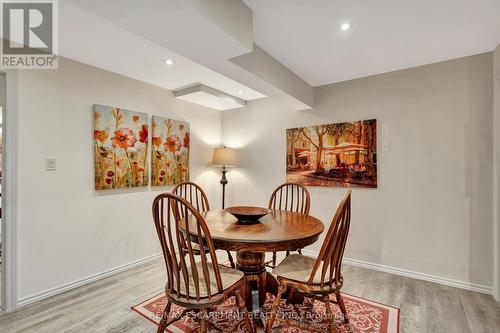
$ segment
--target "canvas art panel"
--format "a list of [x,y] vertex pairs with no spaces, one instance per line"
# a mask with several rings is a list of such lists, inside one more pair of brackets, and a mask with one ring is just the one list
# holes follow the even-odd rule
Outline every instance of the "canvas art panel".
[[152,171],[151,175],[152,181],[152,186],[163,186],[174,185],[189,180],[189,162],[190,140],[189,123],[157,116],[153,116],[152,127],[152,148],[151,165]]
[[148,144],[148,114],[136,112],[114,107],[99,105],[94,105],[93,113],[94,131],[94,161],[95,189],[99,190],[148,186],[149,181],[147,160]]
[[308,186],[347,187],[365,187],[372,188],[377,187],[377,160],[376,137],[376,119],[359,121],[286,129],[286,136],[287,151],[286,160],[286,182],[293,182]]

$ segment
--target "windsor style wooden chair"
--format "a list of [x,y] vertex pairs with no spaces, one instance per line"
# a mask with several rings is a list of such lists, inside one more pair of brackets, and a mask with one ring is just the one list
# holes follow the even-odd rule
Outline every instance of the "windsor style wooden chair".
[[[200,212],[210,211],[210,207],[209,202],[207,196],[204,191],[200,186],[195,183],[191,182],[182,182],[174,187],[173,191],[171,192],[185,199],[190,203]],[[230,252],[226,250],[230,264],[233,269],[235,268],[234,260]],[[196,254],[199,254],[200,248],[198,244],[194,243],[193,245],[193,249]],[[181,218],[185,218],[184,217],[181,213]],[[184,248],[184,252],[188,249]]]
[[[294,183],[284,183],[275,189],[270,198],[268,207],[271,209],[275,209],[295,212],[308,215],[310,208],[310,195],[308,191],[304,186]],[[276,252],[273,252],[272,261],[266,263],[266,266],[273,268],[276,267]],[[290,255],[290,251],[286,251],[286,256]],[[301,254],[301,248],[296,250]]]
[[[278,292],[272,307],[271,313],[266,325],[266,332],[271,332],[274,321],[285,322],[289,325],[312,331],[324,332],[307,323],[295,321],[291,319],[277,317],[277,311],[283,294],[287,288],[294,288],[307,297],[320,300],[325,303],[327,317],[329,321],[329,333],[337,332],[335,327],[334,318],[331,306],[331,302],[337,303],[344,317],[344,322],[349,323],[343,299],[340,291],[343,285],[343,278],[341,272],[341,265],[350,226],[351,206],[351,193],[349,189],[344,196],[334,216],[319,254],[316,259],[298,254],[291,255],[284,259],[273,271],[273,275],[277,276],[279,284]],[[331,293],[336,295],[335,301],[330,299]]]
[[[164,193],[159,195],[154,199],[152,209],[155,226],[162,249],[167,271],[167,281],[165,289],[167,303],[158,328],[157,333],[163,333],[168,325],[180,319],[189,311],[196,310],[200,323],[200,332],[206,332],[208,323],[207,316],[213,306],[220,304],[232,296],[236,296],[242,319],[236,322],[235,330],[243,321],[249,333],[254,331],[241,292],[245,285],[244,273],[218,264],[213,242],[204,219],[196,208],[183,198],[171,193]],[[178,226],[182,215],[191,221],[191,225],[196,225],[195,230],[189,230],[189,222],[187,226],[187,237]],[[169,319],[172,303],[185,308],[181,313]],[[196,262],[193,247],[194,243],[201,244],[207,251],[199,251],[196,255],[202,262]],[[187,251],[179,254],[183,247],[187,246]]]

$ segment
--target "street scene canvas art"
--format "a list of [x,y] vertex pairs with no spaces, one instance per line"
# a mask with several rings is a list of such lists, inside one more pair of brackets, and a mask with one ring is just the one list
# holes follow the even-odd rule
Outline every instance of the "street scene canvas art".
[[114,107],[99,105],[94,105],[93,113],[94,131],[94,162],[95,190],[126,188],[147,186],[149,180],[147,163],[148,141],[148,114],[136,112]]
[[189,162],[190,138],[189,123],[157,116],[153,116],[152,125],[152,159],[151,163],[152,173],[152,186],[163,186],[174,185],[189,180]]
[[368,120],[321,125],[288,129],[286,131],[286,178],[287,182],[295,182],[307,186],[348,187],[364,187],[373,188],[377,187],[377,160],[376,137],[376,120]]

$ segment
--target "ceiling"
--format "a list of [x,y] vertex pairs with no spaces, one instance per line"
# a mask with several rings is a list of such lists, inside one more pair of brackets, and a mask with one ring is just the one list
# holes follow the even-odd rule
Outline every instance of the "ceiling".
[[[342,1],[336,0],[243,0],[253,11],[254,37],[255,43],[281,62],[311,85],[318,86],[412,67],[475,54],[492,51],[500,42],[500,0],[380,0],[376,1],[356,0]],[[348,31],[342,31],[338,28],[344,22],[350,22],[352,28]]]
[[[312,107],[313,95],[312,87],[276,60],[263,51],[253,55],[253,30],[251,9],[241,0],[105,0],[65,0],[60,2],[61,36],[60,48],[65,56],[148,82],[164,82],[165,88],[172,89],[170,82],[174,82],[178,85],[193,77],[198,82],[232,95],[241,88],[235,88],[236,83],[244,86],[243,93],[236,96],[245,100],[249,100],[267,96],[286,103],[296,110]],[[168,69],[152,67],[167,49],[183,57],[183,61],[192,62],[183,68],[175,66]],[[206,74],[197,79],[193,72],[202,71]],[[251,59],[237,59],[240,56],[249,54]],[[237,60],[245,62],[245,66],[237,65]],[[75,15],[67,15],[71,10]]]
[[[176,90],[199,83],[247,101],[268,96],[287,103],[295,110],[310,109],[314,104],[313,87],[491,51],[500,43],[500,0],[343,0],[221,0],[208,2],[204,0],[60,0],[60,54],[69,58],[172,90]],[[346,22],[351,24],[351,30],[341,32],[340,25]],[[167,58],[175,61],[171,67],[163,63]]]
[[[65,57],[149,83],[158,86],[171,90],[175,90],[198,83],[211,87],[246,101],[264,97],[265,95],[251,88],[168,49],[144,37],[127,30],[105,18],[101,17],[90,11],[75,5],[82,3],[90,4],[90,0],[80,1],[66,1],[60,1],[59,15],[60,35],[60,54]],[[173,65],[169,66],[164,62],[168,59],[173,60]],[[121,9],[117,4],[113,10],[117,12]],[[96,6],[96,11],[102,8]],[[130,7],[130,12],[135,8]]]

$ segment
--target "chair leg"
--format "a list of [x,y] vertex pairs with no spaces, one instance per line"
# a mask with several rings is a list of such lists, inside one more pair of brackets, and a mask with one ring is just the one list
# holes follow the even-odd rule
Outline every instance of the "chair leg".
[[277,257],[276,252],[273,252],[272,260],[272,264],[275,268],[276,266]]
[[286,289],[286,286],[280,283],[278,290],[278,292],[273,304],[270,316],[266,324],[265,332],[267,333],[271,333],[272,331],[272,327],[274,323],[276,317],[276,313],[279,307],[282,296]]
[[200,316],[201,316],[199,332],[202,333],[206,333],[207,331],[207,311],[206,309],[202,309],[200,312]]
[[343,298],[340,292],[341,291],[336,291],[336,296],[337,302],[343,315],[344,319],[344,323],[349,323],[348,316],[347,318],[347,313]]
[[286,256],[287,258],[290,254],[290,251],[287,250],[286,252]]
[[159,323],[157,333],[163,333],[168,325],[168,319],[171,307],[171,302],[169,301],[167,301],[167,303],[163,312],[162,318]]
[[242,314],[243,312],[243,317],[248,333],[254,333],[255,331],[253,327],[252,323],[248,315],[248,311],[246,307],[244,299],[242,296],[242,290],[238,289],[235,293],[236,298],[239,309]]
[[329,322],[329,333],[336,333],[338,332],[335,326],[335,320],[331,307],[330,298],[329,300],[329,295],[328,295],[324,297],[324,301],[326,310],[327,318]]
[[230,262],[231,268],[235,269],[236,267],[234,263],[233,257],[232,256],[230,252],[231,251],[226,251],[228,256],[228,258]]

